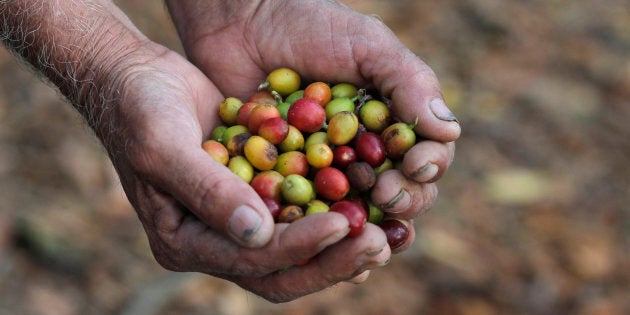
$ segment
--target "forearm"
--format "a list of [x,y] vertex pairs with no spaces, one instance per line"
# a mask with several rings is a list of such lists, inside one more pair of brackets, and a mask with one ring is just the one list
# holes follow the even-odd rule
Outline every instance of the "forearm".
[[5,46],[22,58],[51,81],[88,120],[92,127],[98,123],[96,117],[102,117],[102,107],[107,106],[105,100],[114,97],[117,79],[114,70],[134,62],[133,53],[147,41],[143,36],[111,1],[103,0],[88,1],[84,0],[0,0],[0,38]]

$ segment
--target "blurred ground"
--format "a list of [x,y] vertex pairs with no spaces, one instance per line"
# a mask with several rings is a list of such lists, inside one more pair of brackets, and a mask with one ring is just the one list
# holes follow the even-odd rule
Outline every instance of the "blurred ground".
[[[626,0],[585,1],[347,1],[361,12],[378,14],[402,40],[434,69],[443,84],[445,96],[464,129],[453,168],[440,183],[440,197],[433,211],[416,222],[418,236],[413,248],[398,256],[386,268],[372,273],[370,280],[360,286],[341,285],[291,303],[275,306],[243,291],[229,283],[202,275],[169,273],[154,263],[138,219],[128,204],[104,152],[76,114],[51,89],[0,49],[0,314],[340,314],[557,314],[610,315],[630,313],[630,68],[630,14]],[[180,51],[177,39],[160,3],[146,0],[129,0],[122,4],[136,24],[153,39]]]

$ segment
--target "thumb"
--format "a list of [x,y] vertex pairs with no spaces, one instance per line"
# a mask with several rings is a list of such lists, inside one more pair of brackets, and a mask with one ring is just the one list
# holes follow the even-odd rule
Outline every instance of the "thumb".
[[167,176],[162,176],[159,184],[198,218],[212,229],[246,247],[261,247],[268,243],[274,232],[274,221],[267,207],[252,188],[239,177],[232,173],[228,168],[212,159],[200,146],[191,145],[185,146],[179,142],[178,148],[173,152],[177,152],[172,159],[168,159],[161,173]]

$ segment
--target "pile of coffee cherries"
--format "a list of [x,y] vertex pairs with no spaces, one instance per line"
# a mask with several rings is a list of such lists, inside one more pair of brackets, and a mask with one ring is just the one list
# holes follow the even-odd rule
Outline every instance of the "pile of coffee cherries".
[[289,223],[315,213],[334,211],[345,215],[350,223],[349,237],[360,235],[367,221],[381,227],[387,236],[389,245],[393,248],[403,245],[409,234],[408,228],[398,220],[384,219],[384,212],[370,200],[370,192],[380,173],[399,166],[403,156],[416,142],[416,135],[412,125],[394,121],[387,101],[370,95],[367,91],[344,82],[332,86],[323,82],[313,82],[302,88],[299,74],[288,68],[280,68],[269,73],[266,80],[246,102],[233,97],[226,98],[219,106],[218,114],[224,124],[213,130],[211,138],[202,144],[203,149],[217,161],[225,165],[254,189],[266,204],[276,222]]

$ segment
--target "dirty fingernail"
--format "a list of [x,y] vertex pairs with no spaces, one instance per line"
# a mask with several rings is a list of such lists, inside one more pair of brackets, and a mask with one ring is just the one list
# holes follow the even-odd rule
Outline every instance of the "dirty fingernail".
[[416,171],[410,174],[410,178],[411,176],[415,181],[420,183],[427,182],[429,181],[435,177],[439,170],[438,166],[434,164],[429,162],[424,166],[420,168]]
[[444,101],[439,98],[435,98],[437,99],[433,99],[430,103],[430,108],[433,113],[438,119],[449,122],[454,121],[458,122],[457,121],[457,119],[454,115],[448,108]]
[[380,249],[369,251],[368,250],[365,254],[369,257],[372,257],[377,255],[381,253],[382,252],[384,248],[380,248]]
[[409,208],[411,204],[412,200],[410,195],[408,191],[403,188],[399,192],[395,197],[385,204],[381,205],[381,209],[386,212],[393,213],[397,213],[402,212]]
[[376,249],[371,249],[365,252],[361,255],[356,258],[356,265],[359,266],[368,266],[379,265],[381,262],[377,259],[378,254],[379,255],[383,252],[384,248],[380,248]]
[[358,265],[360,266],[360,270],[364,270],[362,271],[383,267],[389,264],[390,260],[390,259],[389,255],[385,260],[372,258],[368,260],[364,260],[359,264]]
[[241,205],[236,208],[229,220],[228,225],[228,232],[235,238],[243,242],[247,242],[252,239],[262,224],[262,218],[255,210],[250,207],[245,205]]

